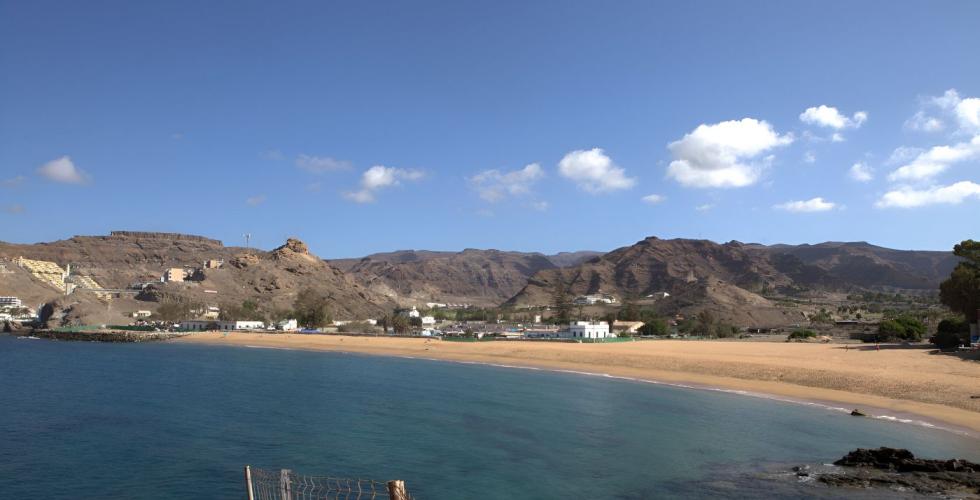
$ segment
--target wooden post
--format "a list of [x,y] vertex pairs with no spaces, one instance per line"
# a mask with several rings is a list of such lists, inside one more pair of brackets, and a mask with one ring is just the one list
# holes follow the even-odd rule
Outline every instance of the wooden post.
[[291,482],[289,476],[291,471],[288,469],[282,469],[280,472],[280,500],[292,500],[291,487]]
[[387,487],[389,495],[389,500],[408,500],[409,498],[406,490],[404,481],[400,480],[392,480],[387,482]]
[[245,469],[245,478],[247,490],[247,500],[254,500],[254,491],[251,474],[250,466],[246,464]]

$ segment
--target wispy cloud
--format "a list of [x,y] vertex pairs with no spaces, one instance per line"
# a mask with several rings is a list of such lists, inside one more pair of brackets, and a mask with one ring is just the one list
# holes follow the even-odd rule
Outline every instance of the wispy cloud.
[[0,186],[7,188],[14,188],[19,186],[26,181],[26,177],[22,175],[19,175],[8,179],[0,180]]
[[656,194],[650,194],[641,198],[642,201],[647,204],[654,205],[659,204],[665,201],[666,197],[662,195]]
[[63,156],[46,163],[37,169],[37,173],[51,181],[60,183],[75,184],[86,184],[91,182],[91,177],[84,171],[75,166],[75,165],[69,156]]
[[521,169],[510,171],[506,171],[495,169],[485,170],[469,178],[469,182],[482,199],[491,202],[496,202],[508,196],[520,196],[529,194],[534,183],[545,176],[543,169],[536,163],[531,163]]
[[13,204],[4,207],[3,210],[6,213],[12,215],[18,215],[24,213],[25,209],[22,205],[18,204]]
[[253,207],[263,204],[267,199],[266,195],[262,194],[258,194],[260,195],[253,196],[246,199],[246,204]]
[[921,189],[906,186],[885,193],[874,205],[878,208],[915,208],[929,205],[946,204],[954,205],[959,204],[971,198],[980,200],[980,184],[969,181],[962,181],[950,185],[942,186],[933,186]]
[[860,182],[868,182],[874,179],[874,169],[865,163],[863,162],[858,162],[851,166],[848,172],[849,177],[854,180]]
[[335,171],[351,169],[353,165],[350,161],[340,160],[330,157],[321,157],[302,154],[296,158],[295,163],[296,166],[311,173],[318,174]]
[[807,200],[791,201],[773,206],[774,209],[797,213],[823,212],[831,210],[837,207],[835,203],[824,200],[822,197],[817,197]]

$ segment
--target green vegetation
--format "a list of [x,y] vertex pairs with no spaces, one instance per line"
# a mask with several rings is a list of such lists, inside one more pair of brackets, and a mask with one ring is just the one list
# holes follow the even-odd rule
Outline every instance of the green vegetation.
[[925,333],[926,329],[923,323],[917,319],[909,316],[901,316],[896,318],[883,321],[879,324],[878,336],[878,340],[886,342],[891,341],[920,341]]
[[180,298],[168,299],[161,303],[156,312],[153,319],[162,321],[177,322],[194,317],[194,311],[202,309],[204,307],[188,300]]
[[367,322],[351,322],[338,326],[338,333],[377,333],[377,327]]
[[980,243],[972,240],[966,240],[954,246],[953,254],[964,259],[952,272],[949,278],[940,284],[940,301],[954,312],[964,315],[967,323],[978,323],[977,311],[980,307]]
[[943,319],[938,325],[936,333],[928,341],[941,349],[950,349],[969,344],[969,325],[964,318]]
[[314,290],[309,288],[300,291],[294,303],[294,313],[299,324],[306,328],[319,328],[332,324],[332,318],[327,297],[320,294]]
[[645,322],[643,326],[639,328],[638,332],[642,335],[647,336],[664,336],[669,334],[669,328],[667,322],[660,318],[654,318]]
[[222,305],[220,309],[219,318],[223,320],[235,321],[239,320],[252,321],[267,321],[266,314],[260,311],[257,302],[250,300],[244,300],[240,306],[232,305]]
[[814,338],[818,335],[815,331],[807,329],[799,329],[794,331],[789,334],[787,340],[803,340],[811,338]]
[[552,316],[552,321],[558,324],[569,323],[571,316],[571,310],[572,304],[567,287],[560,275],[556,280],[552,293],[552,305],[554,309],[554,313]]

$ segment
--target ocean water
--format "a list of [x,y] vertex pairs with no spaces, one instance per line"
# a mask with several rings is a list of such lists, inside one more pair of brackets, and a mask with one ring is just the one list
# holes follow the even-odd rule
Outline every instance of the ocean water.
[[835,411],[739,395],[571,374],[444,362],[332,353],[158,343],[108,344],[21,340],[0,335],[0,498],[243,498],[243,465],[318,475],[404,480],[416,499],[608,498],[613,499],[724,497],[773,498],[823,497],[843,494],[788,479],[776,482],[762,471],[793,464],[830,462],[855,447],[902,446],[924,456],[980,459],[980,441],[914,425],[850,417]]

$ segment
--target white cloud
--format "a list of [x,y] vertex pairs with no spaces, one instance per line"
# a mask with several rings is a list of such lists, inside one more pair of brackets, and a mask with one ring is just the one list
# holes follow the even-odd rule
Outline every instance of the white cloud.
[[11,215],[18,215],[24,212],[24,207],[19,204],[15,204],[4,207],[3,211]]
[[807,108],[804,112],[799,115],[799,119],[805,123],[812,125],[840,130],[847,128],[858,128],[867,120],[868,114],[862,110],[854,113],[851,118],[841,113],[836,107],[821,105],[820,106]]
[[85,184],[90,182],[90,176],[85,172],[75,166],[69,156],[63,156],[46,163],[37,169],[38,174],[54,182],[73,184]]
[[924,150],[920,148],[914,147],[900,146],[892,152],[886,163],[890,165],[896,165],[908,162],[923,152]]
[[277,149],[273,149],[265,151],[261,154],[261,157],[267,160],[274,161],[281,161],[285,159],[283,152]]
[[781,204],[774,205],[773,208],[786,211],[798,213],[820,212],[827,211],[834,209],[837,205],[832,202],[826,201],[821,197],[816,197],[809,200],[801,201],[792,201]]
[[320,157],[301,154],[296,158],[295,163],[296,166],[311,173],[320,174],[327,172],[341,170],[346,170],[352,168],[352,164],[348,161],[335,159],[330,157]]
[[546,211],[551,205],[546,201],[537,201],[529,203],[530,208],[539,211]]
[[860,182],[868,182],[872,180],[874,176],[874,169],[862,161],[857,163],[853,164],[848,173],[849,177],[854,180]]
[[667,199],[663,195],[655,194],[652,194],[642,197],[642,202],[653,205],[661,203]]
[[951,146],[936,146],[924,152],[920,153],[908,163],[898,168],[889,175],[889,180],[893,182],[900,181],[927,181],[945,171],[954,163],[980,158],[980,134],[968,142],[957,143]]
[[381,165],[375,165],[363,172],[361,182],[361,189],[356,191],[348,192],[344,193],[344,197],[352,201],[359,203],[369,203],[376,200],[376,192],[382,189],[400,184],[401,181],[414,181],[422,178],[424,174],[419,170],[388,167]]
[[534,183],[545,176],[543,169],[536,163],[531,163],[521,169],[510,171],[501,171],[497,169],[484,170],[468,180],[482,199],[491,202],[496,202],[509,195],[514,196],[529,194]]
[[766,122],[750,118],[710,124],[702,124],[679,140],[667,145],[675,159],[668,166],[667,175],[685,186],[701,188],[731,188],[752,185],[758,181],[764,168],[771,161],[771,157],[756,160],[763,153],[779,146],[790,144],[793,140],[792,134],[780,135]]
[[703,212],[709,211],[715,207],[715,205],[710,203],[706,203],[708,204],[704,204],[696,206],[695,209],[696,211]]
[[13,188],[18,186],[26,181],[26,177],[22,175],[19,175],[14,177],[0,181],[0,186],[7,188]]
[[925,112],[920,110],[905,122],[904,127],[910,130],[928,132],[935,132],[943,130],[945,126],[944,122],[940,119],[933,116],[929,116]]
[[263,193],[259,195],[253,196],[246,199],[246,204],[250,206],[257,206],[265,202],[267,198]]
[[804,153],[803,160],[805,163],[812,164],[816,162],[817,158],[814,152],[812,151],[808,151]]
[[940,204],[959,204],[969,198],[980,199],[980,184],[968,181],[962,181],[946,186],[934,186],[924,189],[917,189],[907,186],[885,193],[874,205],[879,208],[913,208],[927,205]]
[[590,150],[576,150],[568,153],[559,161],[559,174],[573,181],[582,189],[591,193],[599,193],[632,188],[636,184],[636,179],[625,176],[625,169],[618,166],[599,148],[594,148]]

